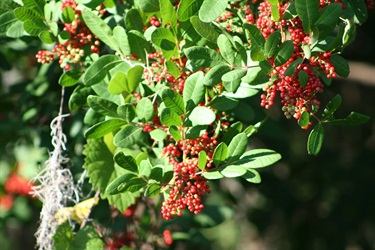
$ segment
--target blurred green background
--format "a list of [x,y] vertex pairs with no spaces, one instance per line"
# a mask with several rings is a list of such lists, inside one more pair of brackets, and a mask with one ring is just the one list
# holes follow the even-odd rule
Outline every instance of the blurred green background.
[[[343,117],[354,111],[370,116],[370,121],[363,125],[354,127],[325,126],[325,139],[321,153],[317,157],[308,156],[306,149],[306,143],[309,131],[301,130],[294,120],[286,120],[277,105],[267,112],[270,118],[260,132],[250,140],[251,147],[265,147],[273,149],[282,154],[283,159],[275,165],[261,171],[263,182],[258,185],[252,185],[237,179],[226,179],[211,184],[214,191],[207,199],[207,204],[222,204],[232,208],[234,212],[232,218],[215,227],[201,230],[207,244],[202,249],[212,249],[297,250],[301,249],[360,250],[375,249],[375,49],[375,14],[371,12],[367,23],[357,28],[357,40],[346,49],[344,55],[351,63],[351,74],[348,79],[336,79],[321,97],[323,107],[337,92],[343,96],[343,104],[336,115]],[[0,35],[0,198],[0,249],[34,249],[34,235],[39,219],[40,202],[26,195],[16,192],[7,197],[6,184],[12,172],[23,179],[30,180],[41,168],[51,149],[49,122],[57,115],[60,96],[60,88],[57,82],[60,72],[54,67],[43,66],[40,74],[36,75],[38,66],[34,58],[40,44],[34,40],[13,41]],[[82,165],[82,114],[78,112],[64,122],[64,131],[69,136],[68,147],[73,171]],[[251,101],[255,108],[258,104],[258,99]],[[173,222],[178,224],[180,220]]]

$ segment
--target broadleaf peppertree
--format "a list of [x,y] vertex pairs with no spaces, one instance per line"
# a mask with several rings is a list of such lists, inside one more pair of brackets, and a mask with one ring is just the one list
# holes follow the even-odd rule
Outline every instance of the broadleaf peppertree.
[[[89,1],[77,0],[22,0],[16,9],[2,10],[0,20],[6,20],[0,27],[8,37],[16,39],[28,36],[37,37],[43,46],[35,56],[40,64],[50,64],[56,61],[62,70],[59,83],[63,88],[74,88],[69,98],[69,112],[84,111],[86,145],[83,151],[85,162],[82,168],[87,174],[92,189],[97,191],[94,197],[70,207],[63,208],[56,216],[60,224],[53,239],[56,246],[80,247],[81,243],[114,249],[121,246],[139,247],[143,244],[165,247],[174,243],[169,230],[164,231],[164,242],[146,236],[155,233],[152,229],[135,229],[130,225],[127,232],[108,234],[108,226],[87,220],[91,210],[96,206],[99,197],[107,202],[113,218],[117,219],[115,211],[139,226],[144,222],[134,213],[138,208],[147,206],[153,217],[148,223],[160,227],[159,216],[171,220],[188,212],[198,214],[204,210],[205,195],[210,193],[210,181],[223,178],[242,178],[251,183],[259,183],[261,179],[258,169],[271,165],[281,159],[281,155],[271,149],[254,149],[248,139],[259,130],[265,121],[264,117],[253,117],[253,108],[248,103],[248,99],[258,99],[261,107],[269,110],[277,99],[281,101],[282,112],[287,119],[294,118],[302,129],[311,129],[307,144],[307,153],[317,155],[323,143],[325,124],[338,125],[357,125],[368,121],[367,116],[354,112],[341,119],[333,117],[342,102],[339,94],[322,109],[319,98],[336,77],[349,76],[349,65],[341,53],[355,38],[356,27],[367,20],[367,8],[373,8],[373,1],[353,0],[238,1],[180,0],[124,1],[104,0]],[[81,226],[79,230],[66,225],[68,218]],[[63,232],[77,230],[68,240]]]

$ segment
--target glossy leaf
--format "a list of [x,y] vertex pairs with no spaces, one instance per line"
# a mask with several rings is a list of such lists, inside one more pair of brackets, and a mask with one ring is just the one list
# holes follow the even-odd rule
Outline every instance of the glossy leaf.
[[148,13],[156,12],[160,10],[159,1],[160,0],[136,0],[135,2],[138,6],[143,12]]
[[303,128],[304,127],[308,126],[308,125],[310,121],[310,116],[309,112],[303,111],[299,120],[298,121],[298,125]]
[[127,30],[133,30],[133,29],[143,32],[143,23],[141,15],[137,9],[133,8],[132,7],[125,15],[125,25]]
[[201,136],[205,133],[207,129],[207,125],[196,125],[191,127],[190,127],[186,133],[185,137],[187,138],[185,139],[195,139]]
[[365,3],[365,1],[359,0],[348,0],[349,3],[351,7],[354,12],[355,16],[359,23],[363,23],[367,20],[368,16],[367,7]]
[[205,86],[203,82],[204,75],[203,72],[196,72],[189,76],[185,81],[183,93],[183,98],[186,110],[190,110],[197,106],[203,99],[204,98],[205,90]]
[[209,104],[210,107],[215,109],[219,111],[227,111],[232,109],[238,105],[239,101],[239,100],[225,96],[216,96]]
[[202,22],[199,18],[198,16],[192,16],[190,19],[190,21],[194,28],[197,33],[208,41],[213,42],[211,43],[216,43],[218,36],[219,38],[219,33],[208,23]]
[[32,20],[26,20],[24,23],[24,30],[29,34],[33,36],[38,36],[41,32],[50,30],[49,29],[49,27],[43,22],[44,21],[39,19],[36,19]]
[[204,85],[209,86],[214,86],[222,82],[221,78],[222,78],[223,75],[231,70],[231,68],[226,64],[220,64],[213,67],[208,71],[204,77],[203,81]]
[[341,95],[337,94],[333,99],[329,101],[324,110],[322,114],[322,120],[324,121],[328,120],[333,117],[333,115],[335,112],[340,106],[342,102],[342,98]]
[[176,33],[177,20],[177,16],[176,11],[170,0],[159,0],[160,10],[161,17],[162,19],[162,23],[164,27],[167,26],[171,26],[171,29]]
[[344,77],[348,77],[348,76],[350,72],[349,65],[348,63],[342,56],[338,55],[332,55],[330,59],[330,62],[334,65],[335,71],[338,75]]
[[213,67],[216,65],[225,63],[224,59],[214,50],[209,48],[197,46],[193,46],[188,48],[184,50],[186,57],[190,60],[192,65],[197,68],[208,67]]
[[205,172],[201,175],[204,175],[202,176],[209,180],[219,179],[224,178],[224,174],[223,176],[219,171],[208,171],[206,172]]
[[117,49],[112,40],[112,31],[111,29],[98,15],[87,9],[83,9],[82,12],[82,17],[85,23],[90,30],[95,35],[102,41],[110,47],[116,50],[118,50]]
[[296,60],[289,64],[289,65],[285,71],[284,75],[286,76],[290,76],[294,74],[298,65],[300,65],[303,61],[304,59],[302,57],[298,57]]
[[181,126],[182,124],[182,120],[180,116],[175,112],[174,112],[169,108],[164,108],[161,113],[160,116],[160,120],[164,125],[169,127],[172,126]]
[[281,34],[279,31],[275,31],[277,32],[272,33],[267,39],[264,46],[264,51],[267,58],[269,58],[273,56],[277,53],[279,45],[281,41]]
[[242,178],[249,182],[258,184],[259,183],[261,182],[261,177],[259,173],[256,170],[252,169],[247,169],[247,173],[246,174],[242,176]]
[[228,1],[226,0],[204,0],[199,10],[198,15],[199,13],[199,18],[204,22],[211,22],[216,20],[216,18],[220,16],[224,11],[227,5]]
[[126,183],[127,183],[133,178],[137,176],[133,173],[126,173],[118,177],[111,182],[109,184],[106,189],[106,193],[110,195],[114,195],[125,191]]
[[307,145],[307,150],[310,155],[316,155],[320,152],[324,137],[324,132],[323,125],[319,123],[313,128],[309,135]]
[[224,142],[220,142],[215,149],[212,157],[213,161],[213,162],[217,167],[221,165],[227,159],[228,155],[228,147]]
[[44,6],[46,3],[46,1],[44,0],[23,0],[24,7],[26,7],[32,9],[36,11],[42,16],[44,16]]
[[230,165],[228,166],[227,166],[222,170],[219,172],[225,177],[231,178],[236,177],[242,176],[247,173],[247,169],[239,165]]
[[119,117],[123,119],[128,123],[130,123],[136,116],[136,112],[135,107],[131,104],[126,104],[119,106],[117,109],[117,113]]
[[204,0],[181,0],[178,7],[177,12],[177,16],[179,20],[183,22],[189,20],[190,18],[191,17],[197,14]]
[[246,34],[249,39],[250,40],[252,45],[257,46],[255,47],[263,48],[263,47],[265,43],[265,39],[262,34],[260,30],[254,25],[248,23],[244,23],[244,25],[243,26],[246,31]]
[[87,130],[85,132],[84,136],[89,139],[93,139],[100,138],[107,134],[116,130],[120,128],[124,125],[124,121],[119,119],[111,119],[96,124],[91,127]]
[[160,129],[155,129],[150,132],[150,136],[157,141],[162,141],[167,137],[167,133],[164,130]]
[[338,22],[338,20],[342,12],[342,6],[338,3],[333,3],[326,6],[320,11],[319,16],[319,17],[315,23],[316,26],[319,31],[319,38],[323,38],[331,34]]
[[124,56],[126,55],[130,55],[131,54],[130,47],[127,34],[126,33],[124,29],[120,26],[116,26],[113,30],[113,32],[112,39],[114,48]]
[[154,107],[151,100],[147,98],[142,98],[137,104],[136,108],[136,112],[138,117],[140,121],[144,122],[151,121],[155,115],[154,111]]
[[261,168],[266,167],[273,164],[281,159],[281,155],[278,153],[272,150],[268,149],[254,149],[244,153],[241,157],[236,163],[236,165],[241,165],[245,167],[246,168]]
[[199,152],[198,157],[198,167],[200,170],[204,170],[206,167],[207,159],[207,155],[206,151],[203,150]]
[[152,41],[156,46],[160,47],[166,59],[168,60],[172,57],[178,57],[179,55],[175,39],[176,39],[172,32],[169,29],[165,28],[158,28],[153,32],[151,37]]
[[239,80],[247,74],[247,71],[248,70],[239,68],[240,69],[235,69],[228,72],[223,75],[222,74],[221,80],[227,82],[232,82],[238,80]]
[[298,74],[298,80],[300,84],[300,86],[305,87],[306,87],[307,84],[309,79],[309,75],[303,70],[300,70]]
[[14,10],[14,14],[19,20],[25,22],[23,21],[30,20],[39,19],[43,19],[43,17],[40,13],[33,9],[25,7],[19,7],[15,9]]
[[98,83],[102,81],[107,75],[110,69],[114,68],[116,66],[122,62],[123,62],[118,56],[109,54],[107,55],[102,56],[91,65],[90,66],[87,70],[83,76],[83,83],[88,86],[90,86]]
[[192,122],[193,126],[196,125],[208,125],[214,122],[216,118],[216,116],[215,114],[210,108],[202,106],[196,106],[191,112],[188,118]]
[[181,73],[180,70],[176,64],[176,63],[170,60],[166,60],[165,65],[169,74],[171,74],[174,78],[178,78],[179,77]]
[[179,95],[174,91],[168,88],[161,93],[161,95],[162,99],[166,107],[171,109],[171,111],[176,113],[179,115],[184,114],[185,112],[184,102],[181,96]]
[[160,185],[156,183],[151,183],[153,184],[148,185],[144,193],[145,197],[151,198],[155,198],[156,197],[160,194],[161,188],[161,186]]
[[132,156],[128,155],[126,155],[121,151],[114,155],[114,160],[117,165],[122,168],[130,171],[131,172],[137,173],[138,171],[138,167],[135,160]]
[[334,125],[353,126],[362,124],[368,121],[369,119],[369,117],[365,115],[357,113],[358,112],[351,112],[346,118],[342,119],[337,119],[329,120],[328,122],[333,125]]
[[79,81],[80,77],[82,76],[82,72],[73,70],[69,70],[69,71],[64,72],[61,76],[59,80],[59,84],[62,86],[66,87],[70,87],[76,85]]
[[149,50],[150,48],[150,44],[145,38],[142,33],[136,30],[130,30],[128,34],[128,39],[131,52],[140,58],[144,61],[146,61],[146,54]]
[[87,101],[89,105],[94,111],[103,115],[108,116],[117,117],[117,109],[118,105],[115,103],[101,97],[93,95],[92,95],[87,98]]
[[121,72],[117,72],[111,79],[109,83],[108,84],[108,89],[111,94],[116,95],[123,93],[125,91],[127,91],[129,94],[128,87],[127,78],[125,74]]
[[292,41],[286,41],[280,45],[279,50],[276,55],[275,60],[275,65],[278,66],[279,66],[285,63],[290,59],[294,52],[294,45]]
[[227,161],[230,162],[237,160],[242,156],[245,152],[247,148],[248,143],[248,139],[247,135],[243,132],[242,132],[233,137],[233,138],[228,146],[228,157]]
[[318,18],[319,16],[319,0],[295,0],[295,5],[297,13],[301,20],[303,25],[304,33],[309,34],[312,27]]
[[176,142],[180,141],[182,138],[181,133],[177,127],[175,126],[170,126],[168,130],[168,131],[173,138]]
[[114,144],[118,147],[123,148],[127,148],[132,146],[136,144],[140,138],[142,134],[142,127],[138,127],[133,125],[127,125],[115,135],[114,140]]

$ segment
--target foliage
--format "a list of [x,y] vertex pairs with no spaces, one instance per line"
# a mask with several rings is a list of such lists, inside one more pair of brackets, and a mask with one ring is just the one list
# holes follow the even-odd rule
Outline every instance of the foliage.
[[[125,246],[138,248],[148,246],[165,248],[177,241],[196,237],[196,230],[170,236],[170,222],[160,220],[160,215],[167,220],[192,217],[185,210],[195,214],[191,228],[217,225],[232,216],[231,211],[221,205],[209,207],[204,204],[205,195],[211,192],[211,180],[240,177],[246,182],[261,183],[260,169],[276,163],[282,156],[270,148],[254,148],[248,139],[261,129],[266,120],[249,101],[260,97],[260,106],[270,110],[277,98],[281,99],[282,111],[287,119],[294,118],[302,129],[309,129],[315,123],[308,138],[307,153],[317,155],[322,147],[325,125],[358,125],[368,121],[367,116],[352,111],[346,118],[336,118],[335,113],[342,103],[341,95],[336,95],[321,112],[319,95],[338,76],[345,77],[349,76],[349,66],[341,54],[355,38],[357,25],[367,20],[367,7],[362,0],[340,1],[233,1],[190,0],[172,1],[167,0],[101,1],[65,0],[61,1],[25,0],[15,2],[0,9],[0,34],[12,40],[36,40],[40,49],[36,56],[42,76],[47,64],[60,67],[58,82],[63,89],[71,89],[68,104],[70,112],[84,115],[83,121],[85,128],[84,164],[78,173],[86,172],[92,189],[100,194],[100,203],[83,201],[56,214],[61,223],[54,237],[56,249],[89,248],[105,245],[109,249]],[[73,228],[65,222],[65,215],[81,227]],[[92,223],[87,220],[92,211]],[[157,228],[156,236],[150,224]]]

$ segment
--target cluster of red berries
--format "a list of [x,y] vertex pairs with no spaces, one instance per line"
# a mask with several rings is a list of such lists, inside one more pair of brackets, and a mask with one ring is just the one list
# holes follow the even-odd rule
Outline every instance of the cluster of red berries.
[[[310,45],[310,35],[304,33],[302,23],[299,17],[293,18],[286,20],[273,20],[272,15],[271,4],[266,1],[260,3],[258,7],[259,14],[255,19],[249,7],[244,8],[246,15],[246,21],[256,25],[266,39],[277,30],[282,31],[284,41],[289,40],[293,42],[294,46],[294,53],[288,61],[282,65],[275,65],[275,59],[270,57],[269,61],[273,66],[273,70],[269,77],[275,80],[272,85],[268,85],[263,89],[266,93],[261,95],[261,106],[267,109],[271,107],[277,94],[279,94],[283,105],[282,110],[287,118],[294,118],[299,120],[303,112],[311,112],[319,108],[320,103],[317,99],[317,94],[323,92],[324,86],[314,70],[319,69],[329,78],[333,78],[337,77],[334,67],[330,61],[331,56],[329,52],[321,53],[306,59],[302,46],[305,45]],[[295,72],[291,75],[286,76],[285,73],[290,64],[299,58],[303,58],[303,63],[297,66]],[[289,4],[280,2],[278,6],[279,15],[282,16]],[[299,76],[300,71],[304,71],[307,79],[305,83],[300,82]],[[324,1],[324,6],[332,2]]]
[[135,237],[132,233],[128,232],[124,232],[126,233],[113,233],[110,237],[106,238],[105,250],[117,250],[125,246],[130,247],[135,247]]
[[207,131],[203,135],[196,139],[187,139],[181,140],[175,145],[172,143],[168,144],[162,151],[173,165],[175,176],[174,181],[171,185],[168,199],[163,202],[162,209],[162,216],[167,220],[171,219],[176,215],[181,216],[184,209],[186,208],[195,214],[199,213],[205,207],[201,202],[202,195],[210,192],[210,190],[206,179],[198,173],[201,171],[198,166],[198,153],[204,150],[207,156],[207,162],[205,168],[206,170],[212,166],[212,156],[215,148],[218,142],[216,138],[208,135]]
[[68,71],[71,67],[71,65],[76,65],[81,62],[82,57],[85,55],[85,51],[87,50],[91,53],[98,53],[99,51],[100,42],[94,36],[81,19],[81,11],[77,7],[77,3],[73,0],[64,0],[61,7],[62,10],[69,7],[74,11],[75,15],[75,19],[71,23],[67,23],[63,22],[64,27],[63,30],[69,33],[69,38],[66,42],[59,44],[55,45],[52,51],[42,50],[37,53],[36,57],[38,62],[44,64],[49,63],[55,60],[57,57],[59,60],[60,67]]
[[178,77],[175,77],[169,73],[167,68],[165,64],[165,59],[162,53],[158,51],[148,54],[147,57],[150,63],[149,67],[144,69],[144,77],[146,81],[150,85],[154,83],[158,83],[164,81],[175,91],[178,93],[182,93],[184,87],[185,81],[189,74],[182,69],[185,67],[187,61],[187,57],[182,57],[178,59],[172,58],[171,57],[171,61],[176,64],[176,66],[182,71]]
[[149,19],[151,26],[159,27],[161,24],[160,20],[155,17],[156,16],[151,16]]

